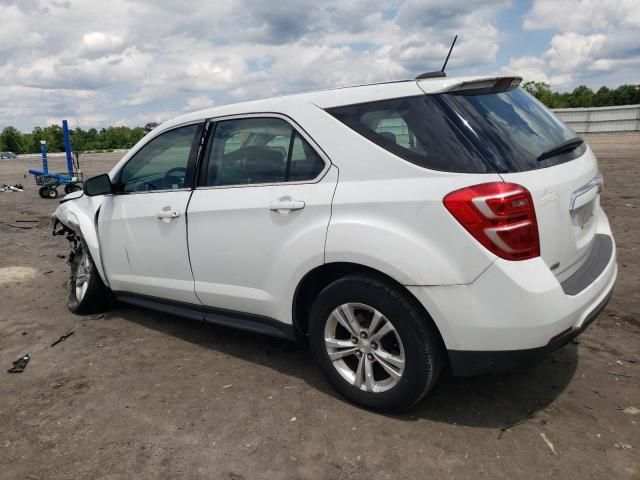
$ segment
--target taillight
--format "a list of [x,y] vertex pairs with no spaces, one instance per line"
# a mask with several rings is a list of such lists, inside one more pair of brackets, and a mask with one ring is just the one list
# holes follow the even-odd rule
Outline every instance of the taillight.
[[510,260],[524,260],[540,256],[540,244],[535,210],[530,192],[523,186],[511,183],[495,182],[476,185],[452,192],[445,196],[443,201],[445,206],[462,226],[477,240],[488,249],[500,257]]

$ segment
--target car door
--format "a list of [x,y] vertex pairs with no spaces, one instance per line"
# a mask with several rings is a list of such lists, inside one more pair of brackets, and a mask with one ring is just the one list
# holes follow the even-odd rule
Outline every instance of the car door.
[[189,204],[188,239],[197,296],[206,306],[258,315],[291,323],[291,301],[297,284],[304,274],[324,262],[324,244],[330,216],[331,201],[337,182],[337,170],[308,136],[283,117],[256,116],[218,121],[214,124],[205,153],[197,187]]
[[196,304],[200,304],[195,294],[186,240],[186,209],[191,194],[195,169],[195,162],[203,125],[199,123],[178,127],[159,134],[143,146],[122,168],[115,179],[116,193],[106,197],[98,217],[98,230],[102,251],[102,260],[111,289],[115,292],[125,292]]

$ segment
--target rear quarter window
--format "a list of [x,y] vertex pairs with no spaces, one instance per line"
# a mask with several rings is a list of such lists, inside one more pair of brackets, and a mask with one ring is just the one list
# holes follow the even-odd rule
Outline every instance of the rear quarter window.
[[473,144],[451,117],[446,114],[433,97],[425,95],[410,97],[331,108],[327,112],[370,141],[403,159],[429,169],[452,172],[473,173],[487,173],[494,172]]

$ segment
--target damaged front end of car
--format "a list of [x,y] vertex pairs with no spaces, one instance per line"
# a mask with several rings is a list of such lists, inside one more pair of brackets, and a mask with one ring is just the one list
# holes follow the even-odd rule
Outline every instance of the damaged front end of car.
[[101,260],[97,229],[97,220],[101,204],[101,198],[86,196],[80,191],[67,195],[51,216],[52,235],[57,236],[64,236],[70,243],[70,251],[68,259],[71,265],[80,247],[87,249],[93,259],[99,274],[106,286],[106,279]]

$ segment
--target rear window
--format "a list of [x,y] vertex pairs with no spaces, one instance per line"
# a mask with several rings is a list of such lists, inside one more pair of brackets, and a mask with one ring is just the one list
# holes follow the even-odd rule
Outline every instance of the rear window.
[[585,144],[569,152],[564,152],[542,161],[538,161],[539,156],[566,141],[575,138],[575,134],[556,118],[549,110],[519,87],[507,91],[495,92],[485,90],[411,97],[332,108],[328,112],[354,130],[379,146],[408,161],[430,169],[453,172],[470,173],[507,173],[531,170],[550,166],[577,158],[586,150]]
[[553,149],[564,142],[576,138],[576,134],[555,117],[552,112],[521,88],[515,88],[507,91],[496,93],[470,94],[464,93],[439,95],[443,108],[453,110],[454,115],[465,120],[461,127],[477,137],[476,144],[498,172],[519,172],[552,166],[572,160],[583,154],[587,148],[585,144],[573,150],[562,152],[542,161],[538,161],[540,155]]

